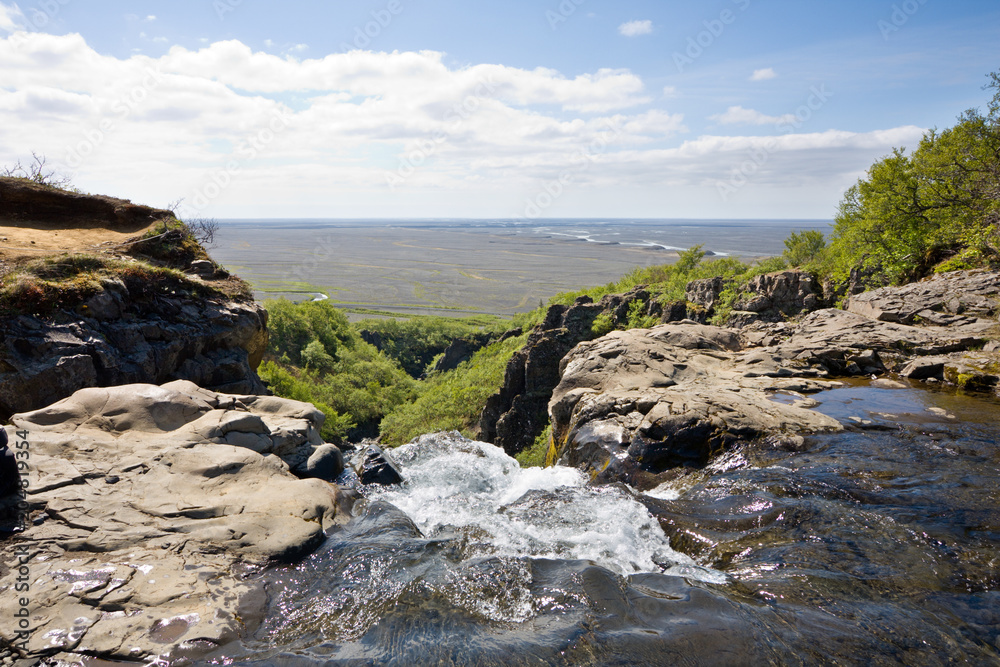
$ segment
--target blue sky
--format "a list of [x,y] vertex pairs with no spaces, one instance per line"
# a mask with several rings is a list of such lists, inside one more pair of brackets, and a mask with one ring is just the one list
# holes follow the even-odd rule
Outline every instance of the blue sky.
[[708,3],[581,0],[463,2],[438,0],[266,3],[255,0],[207,0],[196,2],[43,0],[0,2],[0,165],[39,151],[72,176],[78,187],[160,206],[183,198],[182,213],[215,217],[577,217],[832,218],[843,191],[894,146],[913,147],[927,128],[949,126],[965,108],[984,105],[989,95],[981,89],[987,72],[999,69],[1000,7],[995,1],[906,0],[902,2],[717,0]]

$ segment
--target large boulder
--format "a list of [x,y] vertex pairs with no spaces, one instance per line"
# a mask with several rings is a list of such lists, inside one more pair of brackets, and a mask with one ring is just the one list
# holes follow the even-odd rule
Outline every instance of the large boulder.
[[7,433],[30,446],[27,530],[9,547],[19,553],[33,583],[27,605],[33,630],[28,639],[18,635],[17,568],[5,573],[0,582],[0,637],[32,657],[71,652],[124,661],[172,660],[204,652],[251,629],[259,618],[263,591],[240,576],[242,564],[295,560],[317,548],[330,527],[347,519],[338,510],[339,488],[319,479],[300,479],[316,469],[317,457],[329,459],[332,454],[317,433],[324,416],[311,405],[274,397],[230,395],[207,391],[183,380],[161,386],[145,385],[84,389],[47,408],[14,416]]
[[553,390],[560,381],[559,364],[563,357],[577,344],[594,338],[593,324],[599,315],[605,315],[614,327],[625,327],[633,313],[663,322],[705,317],[706,311],[700,307],[690,308],[686,302],[660,304],[644,286],[638,286],[627,293],[606,295],[596,304],[589,296],[582,296],[571,305],[553,305],[548,309],[544,321],[531,332],[524,347],[514,355],[508,363],[503,384],[498,392],[488,399],[479,421],[479,439],[501,447],[512,456],[531,446],[548,422],[547,406]]
[[823,379],[824,371],[784,359],[777,351],[744,351],[737,331],[688,322],[612,333],[598,340],[578,345],[562,362],[560,380],[549,405],[559,462],[585,469],[603,481],[623,480],[642,485],[644,474],[656,474],[674,466],[706,464],[709,456],[740,440],[749,440],[772,434],[792,435],[841,429],[838,422],[813,411],[771,400],[771,393],[780,389],[808,394],[831,386]]

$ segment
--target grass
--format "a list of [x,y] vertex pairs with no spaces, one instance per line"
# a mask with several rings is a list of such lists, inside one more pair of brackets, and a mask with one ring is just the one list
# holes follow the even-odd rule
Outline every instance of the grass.
[[98,255],[75,254],[52,257],[26,262],[0,280],[0,313],[7,315],[47,315],[61,309],[73,309],[104,289],[104,282],[117,281],[124,286],[132,299],[141,300],[157,295],[181,292],[199,296],[230,295],[204,284],[193,281],[177,270],[137,260],[130,261]]

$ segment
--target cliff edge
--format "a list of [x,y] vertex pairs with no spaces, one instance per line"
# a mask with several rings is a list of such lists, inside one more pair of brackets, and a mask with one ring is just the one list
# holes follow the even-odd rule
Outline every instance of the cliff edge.
[[20,179],[0,178],[0,418],[41,408],[84,388],[188,380],[208,389],[241,394],[268,394],[255,372],[267,346],[266,311],[252,300],[248,286],[213,263],[189,227],[177,220],[171,212],[112,198],[74,193]]

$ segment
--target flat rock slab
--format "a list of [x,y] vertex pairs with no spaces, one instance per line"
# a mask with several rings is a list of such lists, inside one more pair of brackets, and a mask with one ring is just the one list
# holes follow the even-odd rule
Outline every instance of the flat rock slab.
[[[829,380],[834,376],[871,375],[893,370],[913,379],[936,377],[973,389],[990,389],[1000,384],[998,354],[967,351],[981,345],[997,322],[984,319],[958,326],[916,326],[878,320],[850,312],[828,308],[808,314],[796,325],[774,325],[773,336],[763,330],[750,332],[685,322],[619,332],[577,345],[560,363],[561,379],[548,406],[558,462],[587,470],[599,481],[626,481],[637,484],[674,466],[700,466],[732,444],[768,437],[787,438],[844,428],[840,423],[809,408],[817,405],[804,395],[840,385]],[[776,392],[800,396],[791,404],[771,400]]]
[[274,561],[291,561],[309,553],[325,539],[325,530],[345,519],[337,514],[339,488],[319,479],[300,479],[293,471],[305,474],[311,454],[326,447],[317,433],[324,416],[309,404],[272,397],[227,395],[204,390],[185,380],[159,386],[145,385],[84,389],[50,407],[16,416],[7,431],[12,442],[26,440],[30,446],[29,502],[34,525],[8,545],[22,555],[31,580],[27,605],[20,605],[15,568],[0,579],[0,638],[20,645],[15,612],[27,606],[32,632],[25,647],[32,658],[67,651],[131,661],[192,656],[230,640],[255,623],[262,604],[258,587],[241,580],[240,570]]
[[977,320],[991,320],[994,326],[1000,297],[1000,273],[981,270],[952,272],[934,276],[925,280],[899,287],[886,287],[850,297],[846,307],[849,311],[875,320],[908,324],[925,323],[941,326],[963,325],[973,323]]
[[562,379],[549,405],[555,443],[564,443],[558,452],[561,463],[583,468],[600,477],[636,481],[640,471],[655,473],[677,465],[704,464],[709,456],[737,440],[748,440],[771,434],[796,434],[839,430],[843,427],[835,420],[808,409],[772,401],[769,397],[778,390],[808,393],[839,385],[824,380],[825,371],[782,356],[777,349],[742,350],[737,331],[692,323],[684,323],[612,333],[598,340],[580,344],[563,360]]

